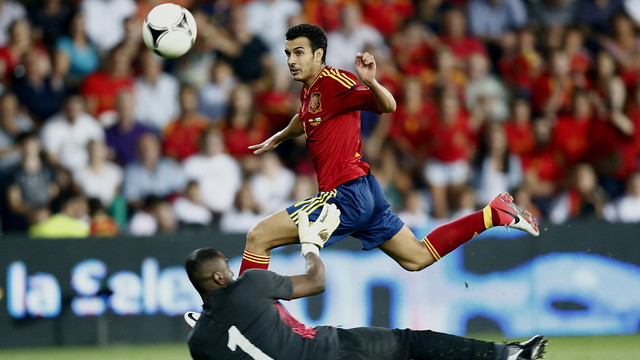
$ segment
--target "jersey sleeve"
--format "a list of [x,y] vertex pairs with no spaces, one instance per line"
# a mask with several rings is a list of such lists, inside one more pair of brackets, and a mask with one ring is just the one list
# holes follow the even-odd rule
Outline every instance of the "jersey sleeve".
[[246,281],[250,281],[259,291],[261,293],[276,300],[279,299],[290,299],[292,294],[292,283],[290,277],[280,275],[274,272],[266,270],[254,269],[246,271],[243,275]]
[[336,97],[334,104],[337,112],[367,111],[379,114],[381,113],[378,109],[376,100],[371,90],[366,86],[360,83],[356,76],[350,73],[336,70],[332,70],[328,76],[334,81],[330,82]]

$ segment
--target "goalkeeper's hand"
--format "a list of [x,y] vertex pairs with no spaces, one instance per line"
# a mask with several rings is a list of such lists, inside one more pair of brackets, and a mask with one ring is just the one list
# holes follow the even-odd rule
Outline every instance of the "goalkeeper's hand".
[[319,255],[319,249],[322,249],[325,243],[340,224],[340,211],[335,204],[325,204],[323,207],[321,212],[316,221],[311,226],[309,223],[308,215],[305,211],[300,211],[298,221],[298,232],[300,241],[302,245],[302,255],[305,256],[309,252],[313,252]]

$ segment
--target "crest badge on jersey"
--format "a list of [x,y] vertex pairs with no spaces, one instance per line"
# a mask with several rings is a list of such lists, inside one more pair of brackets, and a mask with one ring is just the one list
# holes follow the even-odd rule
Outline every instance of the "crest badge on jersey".
[[318,92],[315,93],[311,94],[311,98],[309,104],[308,112],[312,114],[315,114],[322,111],[321,103],[320,99],[322,95]]

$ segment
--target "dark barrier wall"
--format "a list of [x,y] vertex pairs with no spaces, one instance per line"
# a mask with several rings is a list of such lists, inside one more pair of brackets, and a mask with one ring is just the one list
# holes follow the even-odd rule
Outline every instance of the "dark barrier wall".
[[[639,225],[589,224],[546,228],[538,239],[501,228],[489,231],[425,270],[417,273],[406,272],[380,251],[362,252],[356,239],[348,239],[322,252],[327,268],[328,287],[325,293],[309,299],[287,302],[286,306],[302,321],[311,325],[330,324],[348,327],[366,325],[397,327],[426,328],[460,334],[472,331],[497,330],[512,338],[539,332],[556,335],[636,333],[640,327],[640,239],[637,234]],[[35,240],[19,237],[0,237],[0,347],[178,341],[185,341],[188,331],[181,318],[184,311],[198,309],[201,303],[182,269],[183,260],[193,249],[206,246],[216,247],[228,256],[233,270],[238,269],[245,236],[210,233],[191,233],[168,237],[67,240]],[[274,252],[271,269],[286,274],[303,272],[304,265],[296,246]]]

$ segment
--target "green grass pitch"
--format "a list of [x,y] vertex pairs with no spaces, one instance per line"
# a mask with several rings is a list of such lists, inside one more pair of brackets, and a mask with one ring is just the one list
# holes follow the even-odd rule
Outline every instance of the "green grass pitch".
[[[124,360],[132,359],[139,360],[178,360],[190,358],[185,344],[149,344],[145,345],[117,345],[105,347],[69,347],[25,349],[0,349],[0,359],[5,360]],[[551,360],[619,360],[640,359],[640,334],[635,335],[621,336],[567,337],[551,337],[547,348],[546,359]],[[499,336],[481,336],[476,338],[493,341],[499,341]]]

